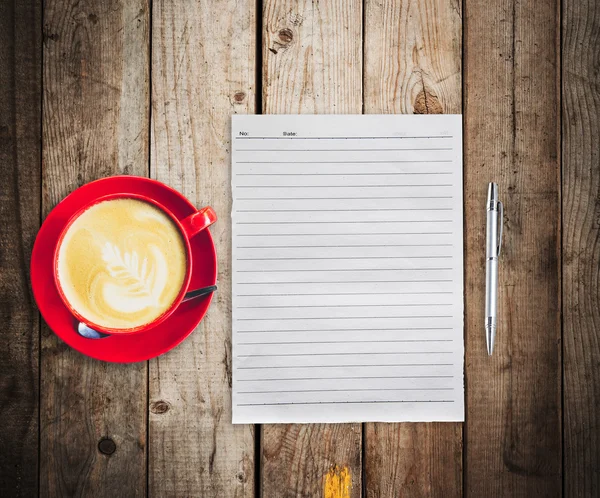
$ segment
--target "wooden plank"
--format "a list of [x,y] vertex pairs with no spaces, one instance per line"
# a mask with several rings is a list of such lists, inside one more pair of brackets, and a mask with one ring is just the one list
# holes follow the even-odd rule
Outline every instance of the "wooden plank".
[[[58,201],[77,187],[94,179],[118,173],[148,175],[149,102],[149,7],[146,0],[122,2],[81,2],[73,0],[46,0],[44,13],[43,186],[43,215],[47,214]],[[105,364],[85,357],[67,347],[44,325],[42,332],[41,389],[41,458],[40,491],[43,496],[144,496],[146,487],[146,449],[147,367],[145,363],[130,365]],[[99,442],[107,437],[111,442]]]
[[600,143],[600,92],[597,81],[597,65],[599,50],[597,41],[600,34],[600,12],[596,2],[565,0],[563,4],[562,73],[563,131],[563,246],[563,309],[564,399],[564,495],[571,497],[591,497],[597,495],[600,485],[600,359],[600,333],[598,319],[600,313],[598,273],[600,224],[599,212],[600,186],[599,151]]
[[365,427],[365,485],[367,497],[408,496],[438,496],[443,497],[462,496],[462,423],[431,423],[369,424]]
[[397,0],[366,0],[365,13],[365,46],[364,107],[365,113],[405,113],[412,114],[461,113],[462,105],[461,45],[462,33],[461,3],[444,0],[433,0],[404,2]]
[[[403,2],[396,0],[367,0],[365,20],[365,113],[460,113],[462,105],[461,44],[461,2],[435,0]],[[402,495],[413,496],[460,496],[462,492],[462,423],[429,424],[365,424],[365,485],[367,497],[381,497]]]
[[[504,0],[497,2],[467,0],[465,4],[465,137],[466,321],[467,349],[466,364],[467,406],[465,483],[467,496],[542,496],[561,496],[560,266],[559,143],[558,47],[557,0]],[[505,205],[503,242],[499,278],[499,325],[493,357],[487,357],[483,327],[485,206],[487,182],[497,181]]]
[[[362,109],[362,2],[355,0],[338,0],[321,3],[304,0],[273,1],[266,0],[263,9],[263,112],[268,113],[360,113]],[[361,495],[361,424],[314,425],[267,425],[262,428],[261,490],[264,497],[336,496],[357,497]],[[349,495],[344,489],[344,485],[350,483]],[[344,490],[344,494],[337,493],[335,487]]]
[[283,1],[265,0],[263,10],[263,75],[263,112],[281,114],[362,113],[362,2],[355,0],[346,1],[338,0],[317,5],[308,0],[289,0]]
[[29,264],[32,246],[40,221],[41,120],[41,0],[32,0],[27,2],[1,2],[0,8],[0,129],[0,272],[0,323],[2,323],[4,347],[0,348],[0,398],[2,402],[0,410],[0,495],[17,497],[37,495],[38,451],[38,406],[39,317],[30,291],[29,278]]
[[211,229],[217,250],[219,289],[203,322],[181,346],[150,363],[150,416],[149,491],[152,496],[191,496],[254,497],[254,426],[232,426],[231,421],[231,268],[230,116],[234,113],[252,113],[255,109],[255,24],[256,6],[253,0],[221,2],[199,2],[191,1],[157,1],[153,2],[152,97],[152,131],[151,168],[152,176],[176,188],[198,206],[211,205],[221,218]]

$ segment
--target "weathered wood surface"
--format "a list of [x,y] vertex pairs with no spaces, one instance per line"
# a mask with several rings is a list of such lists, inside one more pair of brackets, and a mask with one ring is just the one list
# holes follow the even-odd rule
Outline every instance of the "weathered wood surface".
[[288,0],[284,1],[264,0],[263,4],[262,55],[263,59],[262,76],[262,112],[272,114],[356,114],[362,112],[362,2],[358,0],[336,0],[331,2],[317,3],[307,0]]
[[455,0],[400,1],[396,0],[365,0],[364,57],[365,62],[364,81],[364,113],[435,114],[460,114],[462,110],[462,76],[461,72],[462,50],[462,24],[461,3]]
[[[561,495],[560,210],[559,115],[558,71],[559,63],[557,4],[556,0],[486,2],[467,0],[465,4],[465,142],[466,344],[467,422],[465,428],[465,490],[467,496],[551,497]],[[493,357],[487,357],[483,327],[485,214],[486,189],[488,181],[497,181],[505,204],[504,231],[499,278],[499,325]]]
[[[320,3],[308,0],[283,2],[266,0],[263,9],[262,49],[263,65],[262,81],[263,85],[262,101],[264,113],[362,113],[362,2],[342,0]],[[261,440],[261,496],[266,497],[301,497],[324,496],[325,486],[335,482],[346,482],[349,473],[351,497],[359,497],[361,493],[361,424],[330,425],[267,425],[262,427]]]
[[[44,216],[65,196],[80,185],[95,179],[119,173],[148,175],[149,106],[149,6],[145,0],[114,2],[81,2],[73,0],[47,0],[44,7],[43,90],[43,128],[42,212]],[[130,365],[107,364],[85,357],[66,346],[44,325],[42,329],[40,441],[40,491],[43,496],[144,496],[146,492],[146,451],[147,367],[145,363]],[[114,444],[104,442],[99,448],[99,441],[108,437]]]
[[[324,2],[297,1],[185,2],[150,1],[48,0],[34,0],[2,2],[0,13],[0,315],[8,343],[0,352],[0,495],[5,496],[195,496],[321,496],[326,482],[341,482],[349,468],[354,496],[428,496],[505,496],[596,496],[599,490],[600,404],[598,357],[598,225],[595,207],[600,189],[597,68],[599,17],[594,0],[562,1],[562,36],[559,40],[560,7],[558,0],[465,1],[423,0],[361,0]],[[360,424],[264,426],[257,454],[252,427],[230,425],[230,259],[229,116],[236,112],[255,112],[258,102],[265,113],[409,113],[460,112],[462,83],[465,131],[465,286],[467,418],[462,439],[460,424],[368,424],[364,429],[364,463]],[[152,176],[175,186],[199,206],[211,203],[222,216],[213,230],[219,255],[219,292],[205,321],[182,346],[148,365],[112,366],[85,358],[67,347],[41,324],[29,288],[29,257],[39,222],[59,200],[84,182],[118,173],[148,175],[149,152]],[[506,204],[504,252],[500,269],[500,324],[494,357],[487,359],[482,327],[484,206],[486,183],[498,180]],[[563,176],[560,184],[560,78],[562,82]],[[565,338],[561,347],[561,293]],[[564,357],[564,391],[561,386],[561,348]],[[464,40],[461,83],[461,27]]]
[[410,423],[396,424],[370,423],[365,425],[365,456],[364,467],[366,496],[381,498],[391,496],[437,496],[441,497],[462,496],[462,423]]
[[221,218],[211,229],[217,250],[218,264],[218,290],[207,315],[200,325],[184,343],[169,353],[150,362],[149,467],[149,490],[151,497],[182,496],[254,497],[254,431],[252,426],[232,426],[231,421],[231,258],[230,116],[235,113],[253,113],[255,109],[255,26],[256,4],[251,0],[238,2],[153,1],[152,42],[152,115],[151,176],[179,190],[198,207],[211,204]]
[[599,266],[600,258],[600,89],[598,85],[598,64],[600,53],[600,12],[597,2],[566,0],[563,4],[562,69],[563,205],[563,300],[564,408],[564,467],[565,497],[591,497],[600,493],[600,302]]
[[0,495],[14,497],[37,495],[38,451],[38,404],[39,318],[29,286],[29,264],[32,246],[40,222],[41,96],[41,1],[0,2],[0,320],[4,345],[0,349]]
[[[365,29],[364,52],[365,61],[364,88],[364,113],[407,113],[412,114],[461,113],[462,100],[461,47],[462,34],[460,1],[435,0],[402,2],[394,0],[367,0],[365,4]],[[365,488],[367,497],[384,497],[405,494],[412,497],[429,496],[462,496],[462,423],[429,424],[365,424]]]

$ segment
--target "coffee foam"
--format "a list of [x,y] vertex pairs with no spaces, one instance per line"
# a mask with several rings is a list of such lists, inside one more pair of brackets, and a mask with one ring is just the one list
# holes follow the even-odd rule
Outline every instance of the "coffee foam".
[[81,214],[72,224],[65,235],[58,253],[58,274],[60,285],[67,300],[78,313],[90,322],[103,327],[115,329],[135,328],[153,321],[170,308],[180,291],[185,277],[187,266],[185,244],[177,227],[167,215],[151,204],[135,199],[116,199],[98,203]]

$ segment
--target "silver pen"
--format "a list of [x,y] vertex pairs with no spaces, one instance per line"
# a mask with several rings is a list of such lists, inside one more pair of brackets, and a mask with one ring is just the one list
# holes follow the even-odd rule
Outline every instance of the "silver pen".
[[498,198],[498,187],[496,183],[490,183],[488,187],[488,194],[486,207],[487,213],[486,236],[486,267],[485,322],[486,339],[488,355],[492,355],[497,325],[497,305],[498,283],[498,258],[500,253],[502,238],[503,216],[503,205]]

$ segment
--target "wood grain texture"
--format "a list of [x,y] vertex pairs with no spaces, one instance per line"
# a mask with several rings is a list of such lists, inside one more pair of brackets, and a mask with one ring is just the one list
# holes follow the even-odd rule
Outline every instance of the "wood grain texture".
[[[324,491],[329,473],[339,476],[342,470],[350,475],[351,481],[350,492],[348,498],[361,497],[361,445],[362,431],[361,424],[280,424],[262,426],[261,494],[264,498],[277,497],[285,498],[292,497],[315,497],[324,496],[331,498]],[[346,498],[344,494],[338,495],[333,494],[335,498]]]
[[364,113],[453,114],[462,112],[462,76],[461,72],[462,50],[461,46],[462,34],[461,2],[457,0],[411,0],[407,1],[393,0],[365,0],[365,30],[364,53],[365,66],[364,83]]
[[263,5],[263,112],[282,114],[319,114],[362,113],[362,2],[358,0],[337,0],[330,2],[313,2],[309,0],[290,0],[284,1],[264,0]]
[[563,119],[563,244],[562,249],[563,275],[564,433],[564,490],[567,497],[592,497],[600,493],[600,351],[600,168],[600,89],[598,85],[598,63],[600,55],[600,12],[597,2],[565,0],[563,4],[562,75]]
[[149,491],[151,496],[191,496],[254,497],[254,427],[231,424],[231,259],[230,116],[235,113],[252,113],[255,109],[255,24],[256,4],[250,0],[235,2],[190,2],[155,1],[153,5],[151,173],[153,177],[170,185],[186,195],[197,206],[212,205],[220,219],[211,229],[218,256],[218,290],[207,315],[200,325],[181,346],[150,363]]
[[462,482],[462,423],[416,423],[388,424],[366,424],[365,437],[365,460],[364,465],[366,497],[407,496],[438,496],[442,497],[461,496]]
[[[558,57],[558,3],[554,0],[485,2],[478,0],[467,0],[465,4],[465,137],[466,321],[467,350],[466,361],[467,406],[465,483],[467,496],[553,497],[561,495],[560,266],[560,200]],[[499,323],[493,357],[487,357],[483,327],[485,201],[488,181],[498,181],[501,199],[504,203],[504,234],[499,274]]]
[[[338,0],[331,2],[313,2],[308,0],[280,1],[266,0],[263,9],[263,112],[268,113],[362,113],[362,2],[355,0]],[[347,468],[351,476],[350,497],[361,496],[361,424],[325,425],[267,425],[262,427],[261,494],[265,497],[302,497],[323,496],[328,472],[338,473]]]
[[[460,113],[462,105],[461,44],[462,32],[461,2],[444,0],[411,1],[383,0],[366,0],[365,43],[364,113],[416,113],[421,114]],[[382,497],[404,495],[413,497],[430,496],[462,496],[462,423],[429,424],[365,424],[365,488],[367,497]]]
[[[148,171],[149,111],[149,9],[146,0],[105,2],[101,1],[47,0],[44,9],[43,118],[43,197],[42,210],[44,215],[66,195],[83,183],[117,173],[127,173],[146,176]],[[42,496],[144,496],[146,491],[146,453],[147,367],[145,363],[130,365],[105,364],[83,356],[66,346],[44,325],[42,330],[41,375],[41,460],[40,491]],[[108,437],[116,444],[102,443],[105,454],[99,450],[99,441]]]
[[4,344],[0,352],[0,495],[14,497],[37,495],[38,453],[38,404],[39,318],[29,286],[29,264],[32,246],[40,222],[41,119],[41,1],[0,2],[0,301],[0,320]]

